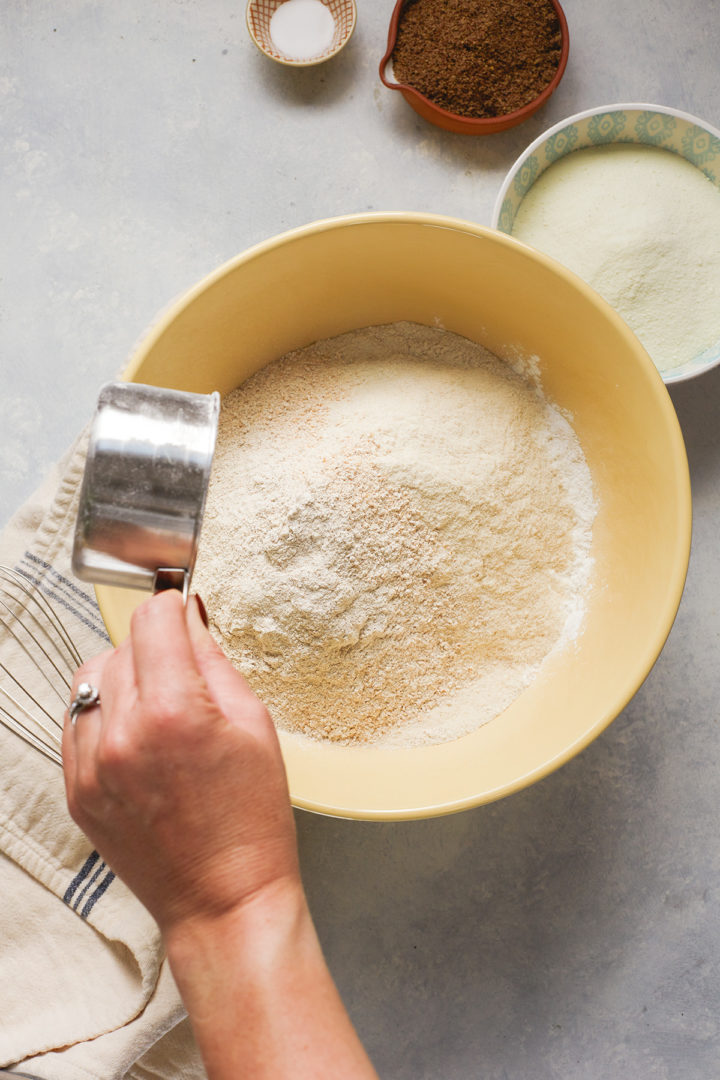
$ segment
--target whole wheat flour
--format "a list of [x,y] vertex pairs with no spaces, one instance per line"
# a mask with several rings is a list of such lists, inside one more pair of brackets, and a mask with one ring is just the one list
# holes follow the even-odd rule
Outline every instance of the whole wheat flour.
[[442,330],[406,322],[357,330],[291,353],[256,374],[224,400],[195,578],[217,638],[285,731],[344,743],[375,742],[407,746],[459,737],[500,713],[536,675],[546,656],[579,633],[591,567],[590,542],[595,508],[589,471],[570,423],[544,397],[536,381],[470,341]]

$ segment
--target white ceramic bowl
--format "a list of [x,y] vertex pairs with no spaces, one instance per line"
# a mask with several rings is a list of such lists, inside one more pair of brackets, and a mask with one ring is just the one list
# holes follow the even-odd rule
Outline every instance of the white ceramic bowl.
[[[492,226],[512,236],[515,218],[522,201],[539,176],[556,161],[577,150],[614,143],[635,143],[665,148],[684,157],[720,188],[720,131],[694,116],[666,106],[637,103],[602,106],[580,112],[559,122],[535,139],[518,158],[509,171],[499,192],[493,212]],[[691,379],[720,364],[720,340],[715,345],[680,366],[660,372],[666,384]]]

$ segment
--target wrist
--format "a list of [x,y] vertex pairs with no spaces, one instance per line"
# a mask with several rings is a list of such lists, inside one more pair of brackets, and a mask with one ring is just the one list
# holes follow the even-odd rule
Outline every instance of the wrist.
[[322,954],[299,875],[277,880],[234,909],[210,918],[184,920],[164,934],[170,964],[189,1016],[210,1080],[235,1080],[243,1074],[259,1080],[353,1080],[377,1080],[338,995]]
[[186,1007],[196,1023],[215,1009],[217,993],[226,992],[230,980],[241,996],[262,994],[264,986],[271,988],[275,976],[297,953],[319,948],[304,892],[298,876],[272,882],[229,911],[205,917],[187,918],[163,932],[169,963]]

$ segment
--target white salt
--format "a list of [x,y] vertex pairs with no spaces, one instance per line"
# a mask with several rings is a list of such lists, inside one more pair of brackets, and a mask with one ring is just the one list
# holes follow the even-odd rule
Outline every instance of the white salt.
[[335,30],[335,24],[332,14],[327,6],[319,0],[287,0],[273,12],[270,22],[270,33],[273,43],[278,50],[290,59],[301,60],[308,60],[323,53],[331,46]]

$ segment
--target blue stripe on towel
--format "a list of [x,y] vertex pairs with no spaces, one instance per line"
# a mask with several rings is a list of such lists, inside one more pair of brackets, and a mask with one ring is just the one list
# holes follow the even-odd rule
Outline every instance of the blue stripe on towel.
[[102,896],[115,878],[114,872],[108,868],[105,876],[100,882],[97,887],[87,900],[80,912],[81,917],[86,918],[96,903]]
[[26,562],[42,569],[48,575],[54,579],[55,586],[63,589],[70,594],[73,600],[84,606],[88,615],[101,623],[99,612],[96,602],[90,594],[78,585],[76,581],[62,574],[53,566],[30,551],[26,550],[21,558],[20,562]]
[[[41,578],[29,569],[20,565],[25,557],[25,555],[16,566],[17,571],[27,580],[37,587],[53,601],[66,609],[77,619],[106,643],[110,645],[110,640],[104,628],[99,615],[94,607],[90,608],[91,618],[78,608],[77,604],[57,591],[57,587],[51,587],[45,578]],[[69,580],[54,572],[56,577],[65,585],[73,585]],[[79,594],[85,599],[84,594]]]
[[75,911],[79,911],[81,904],[89,890],[92,888],[107,868],[105,863],[101,861],[99,865],[91,875],[85,884],[72,901],[71,906]]
[[91,871],[100,858],[97,852],[93,851],[71,882],[63,897],[63,901],[67,904],[70,905],[76,891]]
[[96,903],[102,896],[115,878],[115,874],[100,857],[95,850],[87,859],[70,884],[63,898],[64,902],[73,908],[82,918],[86,918]]

